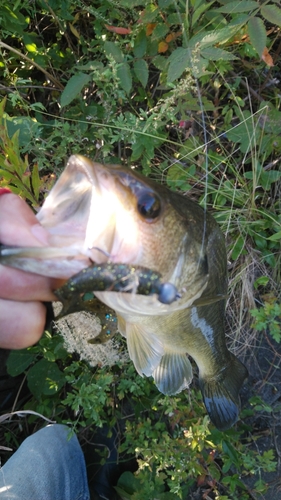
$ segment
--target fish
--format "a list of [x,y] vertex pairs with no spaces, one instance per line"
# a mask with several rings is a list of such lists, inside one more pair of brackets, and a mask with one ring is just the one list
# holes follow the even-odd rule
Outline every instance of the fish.
[[142,175],[135,170],[119,165],[103,165],[80,155],[73,155],[37,214],[37,220],[49,231],[49,247],[19,250],[17,254],[0,258],[0,264],[13,265],[47,276],[68,279],[75,275],[80,276],[83,271],[94,263],[145,267],[159,274],[164,283],[171,283],[178,292],[177,299],[167,303],[159,301],[157,294],[142,295],[109,290],[95,292],[95,296],[117,314],[119,332],[126,338],[129,355],[139,375],[148,377],[152,376],[159,391],[168,396],[176,395],[189,387],[194,376],[189,356],[195,361],[199,372],[199,385],[207,412],[213,424],[220,430],[227,430],[236,423],[239,417],[240,403],[239,392],[248,374],[246,367],[227,347],[225,336],[225,312],[228,284],[225,240],[219,226],[212,215],[191,199]]

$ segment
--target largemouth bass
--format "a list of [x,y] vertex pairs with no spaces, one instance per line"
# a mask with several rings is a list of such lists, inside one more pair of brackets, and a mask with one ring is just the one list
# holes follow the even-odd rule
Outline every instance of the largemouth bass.
[[211,420],[218,429],[224,430],[230,427],[237,421],[239,413],[239,392],[242,384],[247,375],[247,369],[226,347],[224,322],[227,287],[227,265],[224,238],[214,218],[193,201],[156,183],[132,170],[120,166],[95,163],[82,156],[76,155],[70,158],[64,171],[46,199],[37,216],[38,220],[50,232],[50,247],[19,250],[18,255],[1,257],[0,262],[51,277],[68,278],[91,264],[117,263],[129,265],[143,266],[160,274],[163,281],[172,284],[179,293],[178,298],[171,303],[160,302],[155,295],[143,296],[132,293],[102,291],[94,293],[102,302],[117,312],[119,332],[126,338],[129,354],[139,374],[153,377],[156,385],[163,394],[174,395],[188,387],[192,379],[192,368],[187,354],[193,358],[199,368],[199,383],[205,405]]

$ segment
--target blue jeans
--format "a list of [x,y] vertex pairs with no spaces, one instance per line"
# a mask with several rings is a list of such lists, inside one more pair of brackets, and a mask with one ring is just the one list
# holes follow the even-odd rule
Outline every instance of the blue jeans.
[[26,439],[14,454],[0,470],[0,500],[90,500],[85,461],[83,453],[75,434],[69,441],[68,436],[70,431],[68,427],[58,424],[45,427]]

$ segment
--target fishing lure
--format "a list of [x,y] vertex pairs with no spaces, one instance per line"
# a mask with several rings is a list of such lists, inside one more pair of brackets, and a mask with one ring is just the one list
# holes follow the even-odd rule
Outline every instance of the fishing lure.
[[96,304],[93,293],[100,291],[107,291],[129,293],[133,293],[147,296],[156,294],[160,303],[169,304],[177,300],[180,296],[175,286],[170,283],[161,283],[161,274],[144,267],[125,264],[111,263],[98,264],[94,263],[92,265],[79,272],[71,278],[61,287],[53,292],[61,303],[62,301],[63,306],[62,310],[59,314],[58,319],[73,312],[83,311],[95,312]]

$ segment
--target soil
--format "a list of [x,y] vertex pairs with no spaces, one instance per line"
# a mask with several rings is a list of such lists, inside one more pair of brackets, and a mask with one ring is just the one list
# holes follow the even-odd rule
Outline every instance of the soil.
[[[249,376],[241,394],[242,407],[249,406],[248,400],[253,396],[259,396],[265,403],[271,407],[272,411],[259,412],[251,418],[247,418],[247,423],[253,426],[253,441],[251,447],[254,449],[258,449],[260,453],[270,449],[274,450],[275,456],[277,463],[277,468],[275,472],[269,473],[261,472],[261,477],[269,486],[268,491],[264,494],[257,495],[257,494],[251,496],[257,500],[280,500],[281,496],[281,372],[280,368],[281,364],[281,345],[276,343],[269,335],[256,332],[261,337],[256,340],[256,346],[250,349],[246,352],[244,361],[249,371]],[[258,476],[250,476],[246,479],[242,479],[250,491],[254,484],[259,478]]]

